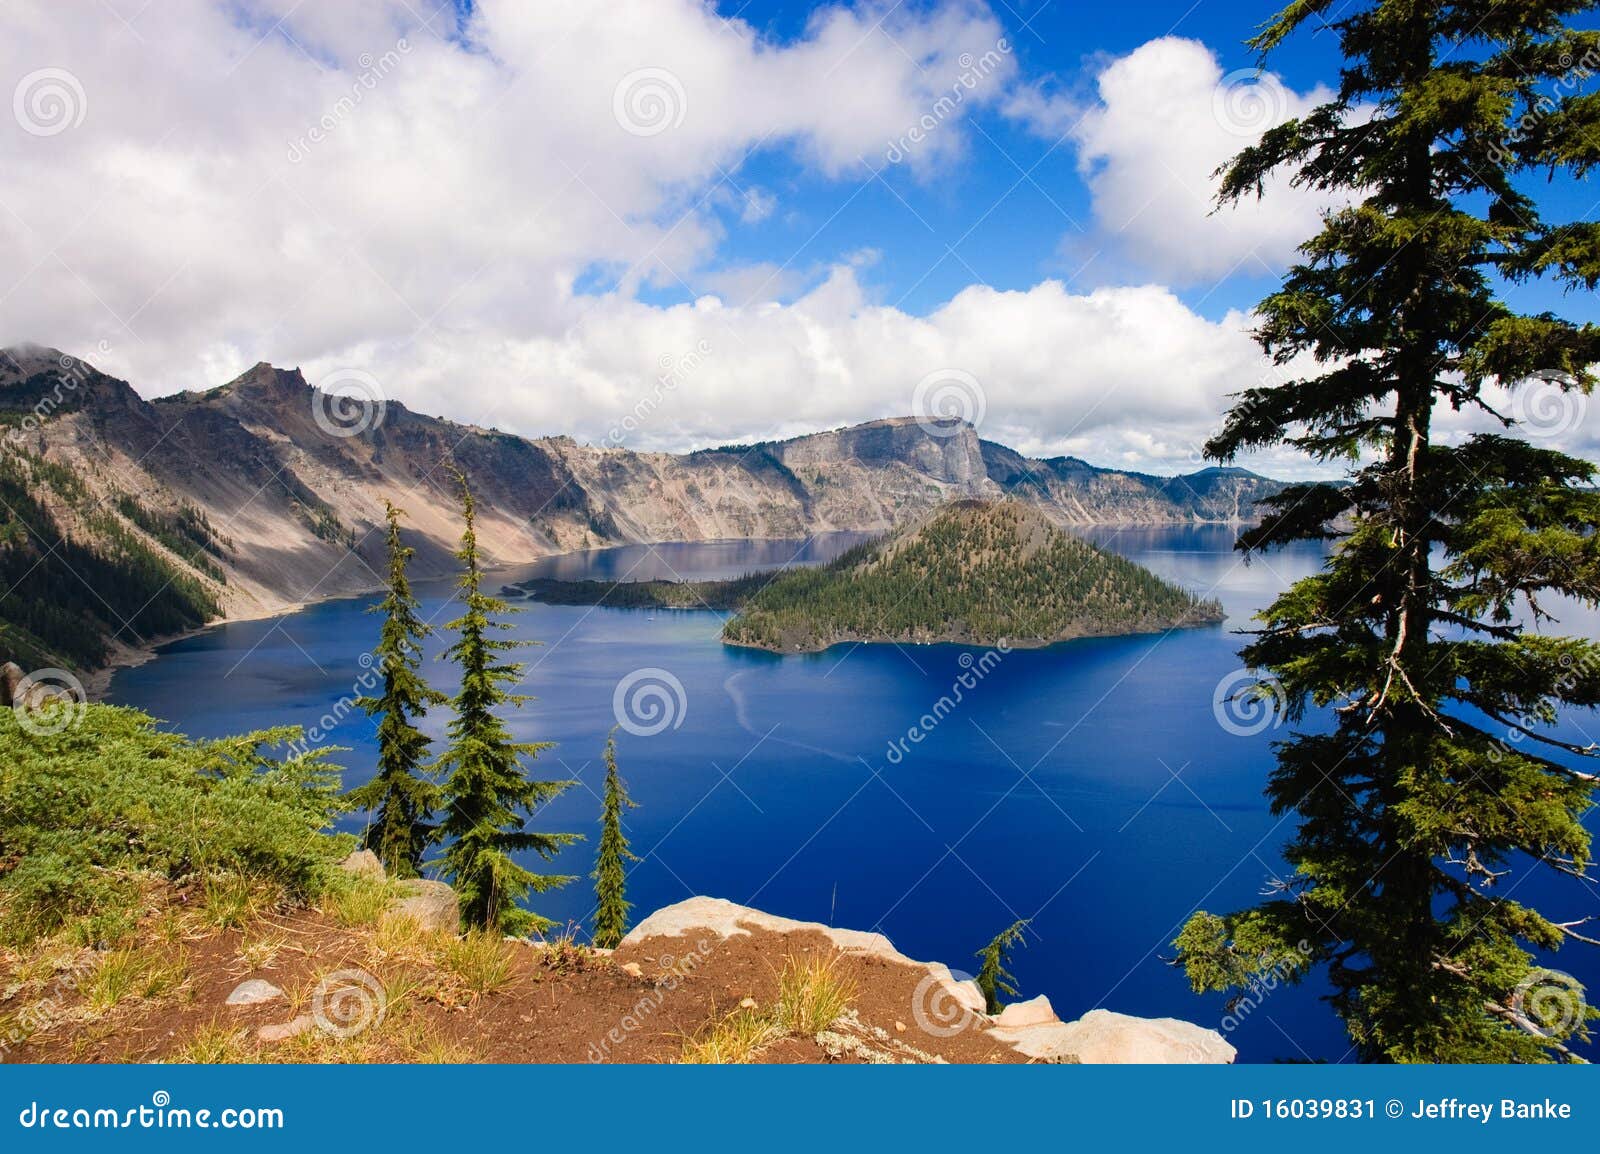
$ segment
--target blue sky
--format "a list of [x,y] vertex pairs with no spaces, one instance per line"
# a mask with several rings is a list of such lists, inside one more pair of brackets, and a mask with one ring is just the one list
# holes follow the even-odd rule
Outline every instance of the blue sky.
[[[739,183],[779,190],[785,210],[757,225],[731,229],[721,253],[729,264],[793,261],[791,267],[816,279],[830,262],[867,249],[878,255],[865,278],[879,299],[920,314],[936,308],[975,281],[1003,289],[1023,289],[1050,277],[1081,288],[1149,279],[1152,271],[1107,252],[1094,236],[1092,207],[1072,142],[1042,138],[1014,119],[987,109],[963,126],[963,161],[930,178],[874,157],[884,182],[863,187],[859,179],[820,179],[780,147],[750,154],[730,175]],[[1225,72],[1256,67],[1259,58],[1245,41],[1282,6],[1277,0],[1143,0],[1135,4],[1082,3],[1075,0],[996,0],[993,9],[1005,28],[1020,72],[1053,90],[1092,99],[1095,75],[1107,62],[1161,36],[1198,40],[1213,52]],[[1205,317],[1220,318],[1231,309],[1247,309],[1275,287],[1281,265],[1248,260],[1227,276],[1175,287],[1184,301]],[[1336,83],[1341,61],[1335,32],[1318,31],[1293,37],[1271,55],[1267,67],[1298,92]],[[802,37],[815,5],[767,0],[724,0],[717,11],[747,21],[777,42]],[[1581,320],[1600,319],[1592,298],[1537,283],[1506,288],[1518,307],[1532,311],[1552,309]],[[1592,217],[1600,200],[1600,185],[1563,180],[1549,186],[1532,181],[1551,217]],[[648,298],[668,302],[685,298],[683,285],[668,284],[645,290]]]
[[[1211,215],[1212,170],[1268,126],[1315,106],[1339,73],[1338,45],[1330,32],[1297,35],[1259,73],[1244,42],[1276,6],[1268,0],[1088,4],[1067,0],[854,0],[821,6],[771,0],[568,0],[564,2],[365,0],[318,6],[286,0],[108,0],[84,6],[16,0],[0,8],[0,73],[13,88],[13,123],[0,125],[0,270],[0,344],[33,340],[82,354],[150,396],[223,383],[260,360],[302,369],[312,382],[358,380],[416,409],[531,436],[565,434],[599,445],[670,451],[793,435],[882,417],[953,411],[1021,451],[1165,473],[1193,470],[1232,393],[1275,379],[1249,333],[1252,310],[1335,199],[1275,183],[1262,202]],[[1597,320],[1592,295],[1519,285],[1507,293],[1514,306]],[[1592,216],[1600,185],[1536,182],[1549,218]],[[1304,474],[1314,465],[1281,450],[1244,462],[1269,473]],[[1591,450],[1591,422],[1574,419],[1556,443]],[[1446,414],[1440,435],[1468,436],[1472,422]]]

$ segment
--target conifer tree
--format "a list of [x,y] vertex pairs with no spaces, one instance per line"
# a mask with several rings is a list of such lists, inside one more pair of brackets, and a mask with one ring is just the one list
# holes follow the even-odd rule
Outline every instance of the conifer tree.
[[430,706],[443,703],[447,697],[429,687],[420,675],[421,641],[432,632],[419,615],[419,605],[411,590],[406,568],[415,551],[402,543],[400,531],[401,510],[386,501],[388,573],[385,598],[368,611],[385,615],[374,657],[383,680],[380,695],[360,697],[356,703],[378,721],[378,770],[371,781],[349,792],[346,799],[353,808],[371,811],[375,814],[363,834],[362,846],[374,852],[391,875],[403,878],[418,876],[424,852],[434,839],[436,828],[431,819],[439,798],[438,786],[423,773],[430,741],[414,724]]
[[630,904],[625,897],[625,861],[639,861],[631,852],[621,824],[622,811],[635,807],[619,774],[615,756],[615,727],[608,738],[604,756],[607,769],[604,784],[601,837],[599,842],[596,869],[591,876],[596,882],[597,907],[593,940],[595,947],[614,949],[626,934]]
[[[1561,708],[1600,702],[1600,645],[1547,632],[1557,596],[1593,605],[1600,594],[1600,500],[1593,465],[1525,438],[1556,433],[1593,386],[1600,328],[1512,311],[1507,288],[1532,276],[1591,291],[1600,279],[1600,224],[1543,221],[1530,192],[1558,174],[1583,176],[1600,161],[1600,33],[1570,26],[1595,0],[1296,0],[1251,42],[1264,56],[1293,34],[1336,33],[1346,61],[1334,99],[1267,132],[1222,170],[1221,201],[1261,193],[1268,176],[1286,170],[1299,185],[1342,194],[1350,205],[1329,212],[1280,287],[1259,306],[1258,341],[1291,380],[1244,391],[1206,452],[1220,461],[1258,447],[1292,445],[1326,461],[1349,461],[1349,484],[1290,487],[1238,546],[1255,550],[1306,538],[1338,542],[1322,572],[1297,582],[1268,608],[1243,656],[1286,701],[1291,730],[1266,790],[1274,812],[1299,819],[1285,854],[1296,871],[1255,908],[1226,917],[1197,913],[1174,943],[1196,989],[1242,989],[1264,970],[1301,977],[1320,965],[1358,1052],[1370,1060],[1503,1062],[1568,1059],[1589,1033],[1581,986],[1538,955],[1573,941],[1600,944],[1581,916],[1538,911],[1514,898],[1529,870],[1588,874],[1591,837],[1581,823],[1597,782],[1582,761],[1600,750],[1551,731]],[[1431,424],[1439,405],[1486,414],[1500,431],[1443,443]],[[1334,707],[1304,726],[1308,705]]]
[[1030,920],[1023,919],[1015,922],[996,936],[977,956],[981,959],[981,966],[975,980],[986,1000],[986,1009],[989,1014],[997,1014],[1004,1008],[999,995],[1018,996],[1018,991],[1013,982],[1013,975],[1004,968],[1007,956],[1011,948],[1020,942],[1025,944],[1023,932]]
[[457,556],[463,569],[457,583],[464,612],[447,626],[458,635],[443,656],[460,667],[460,689],[452,701],[455,717],[447,729],[448,745],[436,764],[443,775],[444,815],[439,832],[448,845],[442,856],[446,875],[457,892],[465,926],[520,935],[550,927],[551,922],[518,905],[531,892],[539,894],[574,880],[568,876],[537,874],[515,862],[513,854],[532,851],[547,861],[582,835],[532,832],[525,827],[528,815],[572,786],[572,781],[538,781],[525,778],[522,766],[554,743],[515,741],[495,711],[499,706],[519,706],[532,698],[509,689],[520,681],[522,666],[504,655],[529,643],[496,637],[494,631],[512,628],[495,618],[512,610],[503,601],[482,592],[484,575],[476,534],[474,500],[464,474],[454,469],[465,524]]

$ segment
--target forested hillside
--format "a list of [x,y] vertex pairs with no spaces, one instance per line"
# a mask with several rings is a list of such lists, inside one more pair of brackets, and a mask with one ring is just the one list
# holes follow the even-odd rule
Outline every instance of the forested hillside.
[[1101,550],[1051,525],[1040,514],[1013,500],[993,503],[970,501],[950,505],[920,524],[879,541],[858,546],[825,567],[790,571],[752,596],[723,633],[728,642],[780,650],[816,650],[844,641],[956,642],[1031,646],[1079,636],[1136,633],[1222,620],[1220,605],[1200,599],[1134,563]]

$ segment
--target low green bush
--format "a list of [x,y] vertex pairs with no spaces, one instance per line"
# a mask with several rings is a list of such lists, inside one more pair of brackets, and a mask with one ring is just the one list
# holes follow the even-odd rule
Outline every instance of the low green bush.
[[54,735],[27,733],[10,709],[0,709],[0,938],[19,945],[73,922],[114,924],[136,899],[141,879],[205,880],[215,889],[217,877],[237,876],[301,900],[320,894],[332,867],[353,845],[352,837],[328,833],[338,802],[338,770],[326,762],[326,751],[287,753],[300,731],[289,726],[218,740],[195,740],[159,729],[154,719],[133,709],[88,704],[75,724]]

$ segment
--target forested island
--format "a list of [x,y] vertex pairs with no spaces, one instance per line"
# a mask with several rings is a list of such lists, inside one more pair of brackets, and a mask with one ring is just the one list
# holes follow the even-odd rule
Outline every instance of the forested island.
[[1220,603],[1201,599],[1136,564],[1066,533],[1020,501],[959,501],[906,528],[855,547],[826,565],[717,581],[578,582],[539,579],[508,587],[552,604],[594,604],[625,608],[701,608],[736,611],[722,632],[725,643],[786,652],[818,651],[843,642],[962,643],[1035,647],[1077,637],[1131,634],[1214,623],[1224,619]]

